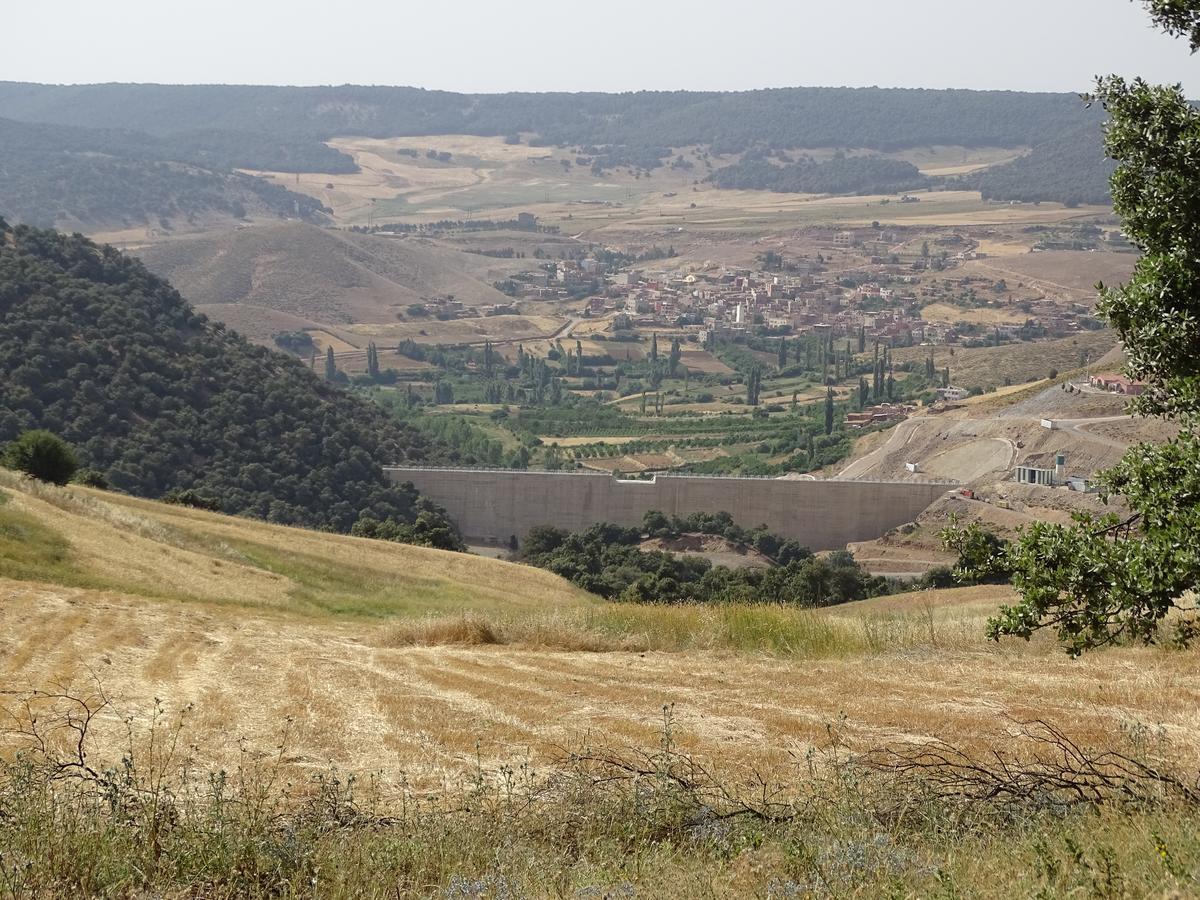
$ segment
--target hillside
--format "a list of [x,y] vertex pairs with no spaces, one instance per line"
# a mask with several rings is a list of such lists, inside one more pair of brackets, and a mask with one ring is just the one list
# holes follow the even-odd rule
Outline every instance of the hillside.
[[1036,146],[1027,154],[1009,163],[993,167],[960,180],[962,185],[980,190],[984,200],[1033,202],[1040,201],[1056,201],[1071,206],[1093,203],[1102,204],[1111,202],[1109,181],[1117,165],[1105,156],[1102,131],[1097,123],[1090,123],[1069,133],[1056,136]]
[[325,221],[327,210],[315,199],[264,179],[233,171],[223,147],[196,134],[172,142],[136,132],[27,123],[0,118],[0,213],[15,222],[89,230],[143,227],[165,233],[256,218],[294,217],[311,221]]
[[405,308],[424,299],[451,295],[469,305],[506,303],[510,300],[491,285],[512,271],[515,264],[442,247],[423,239],[397,240],[363,234],[333,231],[301,223],[287,223],[159,242],[133,251],[151,271],[169,280],[188,300],[210,316],[230,323],[254,339],[268,340],[272,333],[296,328],[291,317],[327,325],[394,323]]
[[82,238],[19,226],[11,228],[0,221],[0,444],[29,428],[50,428],[75,445],[84,465],[98,469],[115,488],[150,497],[178,489],[194,489],[215,498],[223,511],[346,531],[364,511],[380,518],[412,519],[416,495],[386,483],[380,466],[398,459],[428,459],[438,448],[415,431],[395,424],[378,408],[319,381],[295,359],[252,344],[194,311],[168,283],[150,274],[141,263]]
[[[1012,475],[1017,465],[1052,468],[1058,455],[1064,455],[1068,475],[1091,478],[1096,472],[1115,465],[1129,447],[1138,442],[1160,443],[1176,435],[1176,426],[1160,420],[1129,417],[1126,413],[1127,398],[1094,390],[1064,391],[1061,379],[1008,388],[910,418],[891,429],[861,440],[850,463],[838,469],[841,476],[865,478],[955,478],[967,485],[975,496],[948,495],[930,506],[911,526],[898,529],[878,540],[851,546],[857,560],[875,574],[921,574],[934,565],[951,565],[954,556],[945,552],[937,533],[955,518],[962,522],[980,521],[990,530],[1009,538],[1034,521],[1069,522],[1072,512],[1104,513],[1121,509],[1119,497],[1106,504],[1097,494],[1016,483]],[[1120,365],[1116,360],[1107,368],[1094,367],[1092,371],[1111,371]],[[907,470],[908,463],[920,466],[916,475]],[[1083,382],[1082,370],[1068,380]],[[1052,429],[1042,425],[1047,420],[1056,423]]]
[[883,149],[941,144],[976,146],[1028,146],[1090,118],[1075,95],[987,91],[856,88],[787,88],[734,93],[692,92],[459,94],[402,87],[296,87],[108,84],[59,86],[0,82],[0,114],[25,120],[97,127],[119,127],[171,135],[203,128],[318,138],[351,134],[378,137],[441,134],[501,135],[532,131],[551,143],[651,148],[711,144],[720,152],[739,151],[760,142],[777,147],[863,147]]
[[[636,885],[637,894],[683,900],[719,883],[721,897],[770,896],[771,885],[843,871],[839,853],[855,867],[836,881],[870,897],[902,884],[915,896],[933,895],[949,879],[965,894],[987,896],[1002,871],[1022,897],[1048,882],[1035,863],[1050,853],[1105,852],[1137,895],[1155,895],[1164,871],[1147,833],[1175,848],[1194,846],[1194,814],[1176,805],[1092,806],[1065,799],[1049,809],[989,798],[953,807],[966,821],[947,820],[922,777],[877,772],[855,761],[950,748],[986,768],[1048,756],[1056,747],[1039,739],[1052,728],[1079,747],[1140,754],[1150,720],[1155,771],[1188,774],[1197,766],[1196,653],[1164,648],[1115,648],[1071,662],[1042,634],[1030,644],[992,644],[982,635],[986,617],[1011,595],[1007,588],[975,587],[889,597],[818,612],[767,606],[603,605],[544,572],[485,559],[290,529],[73,488],[44,488],[0,472],[0,707],[8,723],[0,739],[0,832],[7,858],[30,858],[22,882],[102,895],[125,883],[152,884],[162,896],[229,894],[371,894],[385,878],[401,896],[586,896],[594,884]],[[40,761],[72,752],[82,727],[87,766],[117,774],[106,794],[86,775],[41,783]],[[886,818],[914,798],[933,805],[934,821]],[[464,884],[501,885],[508,893],[459,890]],[[812,847],[819,860],[794,859],[796,846]]]
[[[997,733],[998,712],[1030,709],[1070,724],[1077,736],[1102,735],[1111,717],[1131,708],[1149,708],[1183,734],[1195,732],[1187,704],[1164,700],[1147,678],[1125,678],[1134,669],[1193,682],[1192,654],[1127,649],[1068,664],[1045,635],[1031,645],[990,646],[982,634],[983,621],[1010,590],[984,587],[888,597],[818,612],[780,607],[603,604],[544,571],[483,558],[292,529],[77,488],[40,487],[0,471],[0,629],[0,677],[11,687],[98,675],[123,708],[142,715],[157,695],[173,710],[194,702],[187,738],[205,748],[203,763],[228,763],[237,750],[227,736],[238,735],[253,749],[271,747],[288,716],[297,724],[290,766],[304,771],[327,763],[406,774],[422,783],[469,770],[479,757],[489,766],[512,762],[516,752],[544,761],[558,742],[573,742],[578,726],[605,730],[616,740],[649,745],[657,739],[663,704],[675,702],[676,729],[683,745],[733,765],[779,765],[774,748],[814,746],[840,716],[845,739],[860,743],[933,734],[977,745]],[[955,700],[987,683],[989,703],[965,708]],[[120,741],[123,727],[113,720],[106,739]]]
[[[999,176],[1004,185],[991,192],[1062,200],[1066,185],[1072,200],[1086,201],[1096,191],[1079,187],[1092,182],[1076,169],[1080,158],[1074,135],[1100,121],[1101,112],[1084,108],[1075,95],[986,91],[859,88],[794,88],[733,92],[536,93],[464,94],[399,87],[291,87],[141,84],[47,85],[0,82],[0,115],[27,122],[144,132],[169,149],[156,158],[181,159],[190,147],[226,167],[281,172],[347,173],[357,168],[350,156],[323,143],[337,137],[391,138],[443,135],[524,136],[532,145],[576,148],[597,174],[620,167],[644,171],[675,163],[692,170],[698,162],[711,169],[708,155],[688,162],[676,150],[700,147],[713,154],[851,148],[882,152],[937,146],[1040,148]],[[720,186],[788,191],[853,193],[906,190],[926,183],[918,173],[892,159],[789,166],[778,172],[756,162],[738,162],[715,181]]]

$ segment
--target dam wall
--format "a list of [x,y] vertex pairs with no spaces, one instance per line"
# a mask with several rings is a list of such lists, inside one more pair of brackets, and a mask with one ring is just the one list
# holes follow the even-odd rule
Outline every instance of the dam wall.
[[421,494],[446,509],[467,540],[502,545],[514,534],[521,540],[533,526],[550,525],[574,532],[603,521],[626,526],[639,525],[645,512],[652,510],[683,517],[696,512],[728,512],[739,525],[750,528],[765,524],[769,530],[816,550],[844,548],[847,543],[878,538],[894,527],[912,521],[936,499],[957,485],[950,482],[826,480],[660,475],[646,480],[623,480],[607,474],[475,469],[400,467],[384,469],[387,477],[395,483],[411,482]]

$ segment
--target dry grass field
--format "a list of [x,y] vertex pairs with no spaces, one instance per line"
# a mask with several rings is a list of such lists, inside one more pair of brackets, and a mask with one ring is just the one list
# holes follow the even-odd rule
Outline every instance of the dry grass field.
[[1077,300],[1090,303],[1095,301],[1095,283],[1115,284],[1127,281],[1138,258],[1134,253],[1057,251],[1015,254],[996,259],[987,258],[970,262],[963,268],[966,272],[1005,279],[1012,288],[1023,286],[1035,289],[1047,296]]
[[383,323],[396,321],[409,305],[433,297],[452,295],[470,305],[505,303],[509,299],[491,285],[520,267],[516,262],[485,257],[442,246],[425,239],[398,240],[330,230],[299,223],[257,226],[160,242],[133,250],[153,272],[171,281],[192,304],[258,339],[269,338],[272,331],[314,326],[339,327],[354,323]]
[[961,307],[945,303],[935,303],[922,307],[921,318],[928,322],[962,322],[982,324],[1022,324],[1029,318],[1028,314],[1016,309],[997,307],[975,308]]
[[[880,205],[884,197],[819,197],[755,191],[717,190],[703,183],[707,168],[681,172],[664,167],[641,179],[624,170],[607,172],[602,178],[573,163],[577,154],[564,149],[505,144],[502,138],[445,135],[393,139],[340,138],[332,144],[355,158],[362,171],[352,175],[260,173],[291,189],[311,194],[333,209],[338,224],[476,217],[507,218],[525,210],[562,227],[565,234],[581,234],[596,240],[634,239],[700,233],[747,234],[808,224],[860,224],[1023,225],[1056,223],[1108,212],[1099,206],[1068,210],[1057,204],[999,204],[982,202],[977,192],[950,191],[921,194],[921,203]],[[1012,159],[1020,149],[934,147],[896,153],[930,174],[958,174]],[[448,163],[429,161],[423,154],[430,149],[454,154]],[[417,159],[397,153],[401,147],[419,150]],[[731,157],[716,160],[718,166],[736,161]],[[815,157],[830,155],[817,149]]]
[[[0,707],[9,715],[0,745],[2,896],[135,895],[139,886],[158,896],[567,897],[924,896],[1055,896],[1186,896],[1199,855],[1193,809],[1165,788],[1131,805],[1045,806],[1034,775],[1030,795],[971,801],[969,782],[946,788],[867,764],[957,748],[972,758],[1054,768],[1041,719],[1077,747],[1114,749],[1186,774],[1200,765],[1200,673],[1195,651],[1125,647],[1070,661],[1043,635],[1029,643],[987,643],[983,622],[1010,595],[1007,588],[977,587],[897,595],[824,610],[755,606],[662,606],[601,603],[546,572],[489,559],[283,528],[81,489],[40,487],[0,471]],[[100,774],[39,768],[42,759],[69,759],[82,702],[98,712],[87,724],[87,764]],[[1116,882],[1126,893],[1093,889]]]
[[[735,767],[772,768],[816,745],[835,722],[846,740],[864,748],[940,738],[980,747],[1010,739],[1008,719],[1048,718],[1085,740],[1098,740],[1136,722],[1159,726],[1185,746],[1200,747],[1200,672],[1193,653],[1129,648],[1070,662],[1046,640],[994,645],[983,640],[983,621],[1008,595],[1004,588],[970,588],[890,597],[819,612],[762,607],[666,607],[602,604],[547,573],[494,560],[288,529],[79,489],[34,488],[5,475],[0,513],[0,597],[0,679],[11,688],[100,679],[123,713],[142,717],[159,697],[174,711],[190,705],[188,728],[206,763],[227,765],[243,745],[265,753],[288,721],[293,722],[289,761],[302,769],[331,763],[427,783],[461,775],[478,762],[545,761],[559,749],[598,738],[639,747],[655,741],[664,705],[672,705],[680,745]],[[122,731],[115,715],[101,729],[114,742]]]
[[965,348],[948,346],[897,348],[892,355],[897,364],[907,361],[922,363],[932,348],[936,369],[949,367],[951,384],[969,389],[977,387],[984,389],[1004,387],[1006,377],[1013,385],[1045,378],[1052,368],[1063,373],[1083,367],[1085,359],[1098,360],[1116,346],[1116,336],[1107,329],[1049,341],[1006,344],[997,347]]

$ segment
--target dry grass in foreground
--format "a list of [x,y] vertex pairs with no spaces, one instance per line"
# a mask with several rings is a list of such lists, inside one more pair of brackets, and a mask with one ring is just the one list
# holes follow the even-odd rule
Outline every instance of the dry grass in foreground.
[[89,753],[93,726],[109,703],[99,686],[90,692],[29,693],[10,699],[10,730],[25,739],[25,755],[0,765],[0,896],[27,897],[74,895],[249,897],[603,898],[1169,896],[1191,895],[1200,869],[1200,799],[1193,770],[1179,766],[1143,733],[1115,736],[1099,747],[1083,746],[1048,722],[1013,723],[1018,743],[976,753],[941,741],[909,749],[849,750],[834,727],[820,745],[771,772],[740,773],[679,748],[671,709],[664,709],[656,744],[636,748],[603,739],[562,748],[545,767],[480,765],[435,793],[327,768],[296,781],[287,767],[288,737],[267,760],[246,755],[231,770],[204,774],[187,745],[188,726],[157,709],[149,724],[129,731],[120,767],[98,769]]
[[[1100,896],[1194,892],[1199,851],[1194,774],[1200,766],[1200,672],[1194,652],[1121,647],[1071,662],[1048,639],[996,645],[983,640],[983,623],[1008,590],[983,587],[894,596],[817,611],[761,606],[663,606],[603,604],[542,571],[483,559],[288,529],[89,491],[35,487],[0,474],[0,705],[9,716],[0,744],[0,895],[517,897]],[[87,707],[87,757],[77,756],[78,714]]]

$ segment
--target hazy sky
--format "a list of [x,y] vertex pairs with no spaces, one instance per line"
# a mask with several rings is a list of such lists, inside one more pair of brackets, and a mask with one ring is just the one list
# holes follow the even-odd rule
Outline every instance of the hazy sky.
[[1186,44],[1153,31],[1141,3],[1128,0],[791,0],[575,0],[360,0],[353,2],[294,0],[61,0],[57,2],[6,2],[0,16],[0,80],[55,82],[133,81],[298,84],[392,84],[465,91],[545,90],[728,89],[806,85],[951,87],[1070,91],[1087,89],[1097,73],[1140,74],[1155,81],[1184,82],[1190,96],[1200,95],[1200,57],[1190,58]]

